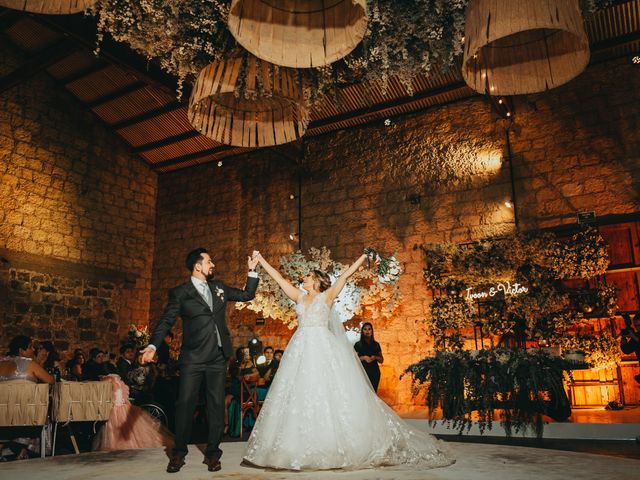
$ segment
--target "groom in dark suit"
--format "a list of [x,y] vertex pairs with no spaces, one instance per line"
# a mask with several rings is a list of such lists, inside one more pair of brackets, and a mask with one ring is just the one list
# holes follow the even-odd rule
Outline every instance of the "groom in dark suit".
[[143,352],[142,360],[145,364],[153,359],[155,351],[175,322],[178,315],[183,319],[183,337],[179,361],[180,369],[180,378],[178,399],[176,403],[175,444],[167,469],[169,473],[177,472],[183,466],[191,433],[192,420],[202,381],[205,381],[206,402],[208,413],[208,440],[204,462],[210,471],[220,470],[220,459],[222,452],[219,446],[223,435],[224,419],[226,363],[232,354],[232,342],[225,319],[226,301],[249,301],[254,298],[259,278],[255,270],[258,259],[249,257],[248,262],[249,272],[244,290],[230,287],[218,280],[210,280],[215,266],[205,248],[198,248],[187,254],[186,265],[192,277],[185,283],[170,290],[168,303],[150,338],[150,344]]

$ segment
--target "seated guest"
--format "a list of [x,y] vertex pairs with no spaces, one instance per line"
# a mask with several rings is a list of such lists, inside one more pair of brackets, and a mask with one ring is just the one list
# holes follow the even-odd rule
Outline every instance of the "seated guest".
[[263,351],[263,354],[265,358],[265,362],[261,364],[257,365],[258,372],[263,379],[270,367],[272,360],[273,362],[274,349],[270,346],[266,346]]
[[[640,362],[640,334],[636,328],[633,320],[638,320],[638,315],[636,314],[634,319],[628,314],[622,314],[625,324],[625,328],[620,331],[620,345],[621,349],[624,354],[635,354],[637,360]],[[635,382],[640,383],[640,374],[634,376]]]
[[169,364],[170,358],[171,344],[173,340],[173,334],[169,331],[165,336],[161,345],[157,347],[158,365],[165,365]]
[[274,352],[274,359],[275,361],[280,362],[284,351],[280,349],[276,349]]
[[31,339],[26,336],[20,335],[13,338],[10,343],[8,352],[6,356],[0,357],[0,381],[5,381],[19,379],[25,379],[35,382],[39,381],[50,384],[54,383],[53,377],[48,373],[39,364],[32,360],[34,351]]
[[123,344],[120,348],[120,357],[116,363],[117,373],[126,384],[128,381],[128,373],[132,370],[133,366],[133,362],[135,358],[136,354],[136,350],[134,345],[129,344]]
[[[9,350],[6,356],[0,356],[0,382],[4,382],[14,380],[25,380],[35,382],[39,381],[50,384],[54,383],[54,377],[46,372],[41,365],[31,359],[34,353],[33,344],[30,338],[26,336],[20,335],[13,338],[9,345]],[[29,458],[29,449],[36,453],[40,447],[39,438],[19,438],[13,440],[13,444],[17,445],[16,451],[17,459],[24,459]]]
[[83,379],[90,381],[97,381],[108,373],[104,363],[104,352],[98,348],[94,347],[89,352],[89,359],[86,363],[83,370]]
[[137,400],[135,401],[140,401],[151,396],[158,376],[158,369],[156,363],[141,364],[141,351],[136,353],[136,358],[132,367],[127,376],[127,382],[131,396]]
[[263,376],[264,382],[264,388],[268,389],[273,381],[274,377],[277,372],[280,362],[274,358],[270,364],[268,369]]
[[105,368],[108,374],[117,374],[116,358],[116,354],[113,353],[109,353],[104,355],[107,357],[108,355],[108,361],[105,357],[105,363],[104,361]]
[[45,341],[40,343],[40,344],[36,350],[36,356],[34,360],[42,366],[49,374],[53,375],[55,380],[59,381],[61,377],[60,355],[55,348],[52,342],[48,341]]
[[33,360],[41,366],[45,367],[44,366],[49,356],[54,349],[52,342],[44,341],[46,342],[41,342],[35,347]]
[[102,427],[94,439],[93,444],[93,450],[100,451],[167,447],[171,448],[174,444],[172,435],[160,422],[145,411],[131,404],[129,400],[129,388],[121,380],[119,376],[111,374],[103,378],[103,381],[112,381],[112,408],[107,422]]
[[79,352],[77,348],[74,354],[74,357],[66,363],[67,369],[67,373],[66,377],[70,380],[74,380],[79,381],[83,379],[84,373],[85,357],[81,350]]
[[247,347],[241,347],[236,349],[235,357],[231,360],[229,368],[230,384],[226,390],[225,401],[225,423],[224,432],[226,435],[229,431],[229,406],[233,400],[240,401],[240,397],[241,381],[244,380],[249,383],[256,382],[261,378],[251,358],[250,349]]

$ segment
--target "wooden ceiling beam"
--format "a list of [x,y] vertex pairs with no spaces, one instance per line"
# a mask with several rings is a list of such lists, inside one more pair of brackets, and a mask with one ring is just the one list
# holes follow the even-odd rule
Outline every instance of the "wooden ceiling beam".
[[11,72],[0,78],[0,93],[4,92],[9,89],[25,81],[54,64],[73,53],[79,49],[77,43],[68,38],[64,38],[39,51],[35,55],[29,56],[21,66]]
[[110,125],[111,130],[120,130],[145,121],[149,120],[166,113],[174,111],[186,106],[186,105],[178,101],[174,101],[149,111]]
[[379,115],[396,108],[405,106],[441,95],[454,92],[464,88],[469,88],[463,80],[443,86],[415,93],[413,96],[407,96],[395,99],[339,114],[310,122],[307,131],[317,128],[329,126],[346,121],[352,121],[369,117],[373,115]]
[[88,108],[92,109],[109,102],[120,98],[128,94],[142,89],[148,86],[146,82],[139,80],[134,82],[102,96],[98,98],[88,102],[83,102]]
[[[132,50],[127,44],[114,41],[109,35],[105,35],[100,44],[99,56],[109,62],[126,70],[133,70],[146,78],[149,84],[175,95],[178,87],[178,81],[176,77],[162,70],[158,65]],[[80,15],[40,15],[32,17],[45,26],[66,34],[75,39],[92,52],[96,47],[97,27],[96,20],[91,17]],[[190,94],[190,86],[184,85],[184,98],[188,98]]]
[[106,69],[111,66],[110,64],[100,60],[93,64],[79,70],[56,80],[56,82],[62,85],[67,85],[74,82],[82,79],[90,75],[95,73]]
[[193,138],[201,135],[197,130],[191,130],[156,141],[147,143],[133,148],[133,153],[140,153],[169,145],[178,142]]
[[179,163],[198,158],[225,152],[229,150],[239,148],[235,147],[226,145],[222,145],[202,151],[188,154],[172,158],[159,162],[149,164],[154,169],[163,168],[171,166]]

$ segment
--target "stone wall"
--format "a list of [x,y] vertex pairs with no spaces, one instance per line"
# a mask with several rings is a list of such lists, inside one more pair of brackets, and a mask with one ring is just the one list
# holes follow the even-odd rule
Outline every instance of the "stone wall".
[[[368,244],[386,253],[396,252],[406,269],[400,283],[404,299],[401,311],[389,321],[372,320],[385,355],[380,395],[399,411],[411,410],[419,399],[412,399],[408,380],[397,380],[405,367],[425,356],[431,347],[422,322],[428,313],[429,294],[421,277],[422,259],[418,245],[427,242],[466,242],[514,231],[514,211],[504,204],[512,199],[506,143],[506,124],[482,96],[454,104],[378,123],[304,140],[304,177],[302,195],[302,248],[327,246],[338,261],[352,262]],[[544,94],[516,98],[510,137],[516,186],[516,205],[522,229],[533,229],[575,222],[576,211],[593,210],[600,216],[640,211],[638,177],[640,169],[640,137],[637,133],[640,116],[640,77],[634,67],[621,60],[590,67],[588,71],[566,86]],[[211,248],[223,279],[239,285],[244,277],[243,257],[256,246],[271,260],[298,247],[287,236],[296,229],[297,203],[287,197],[296,191],[296,178],[292,162],[272,151],[262,150],[226,161],[222,167],[208,165],[164,175],[160,180],[151,323],[159,316],[168,288],[189,278],[182,262],[188,249],[201,244]],[[229,310],[237,344],[246,342],[253,332],[277,347],[285,345],[292,332],[269,318],[264,326],[256,325],[256,314]]]
[[[43,72],[0,94],[0,255],[3,259],[0,271],[0,317],[3,327],[0,337],[0,348],[4,348],[12,335],[24,332],[52,340],[64,349],[97,346],[114,349],[130,323],[147,323],[152,272],[157,182],[156,175],[114,135],[106,130],[96,118]],[[0,75],[6,74],[21,65],[19,55],[4,44],[0,51]]]

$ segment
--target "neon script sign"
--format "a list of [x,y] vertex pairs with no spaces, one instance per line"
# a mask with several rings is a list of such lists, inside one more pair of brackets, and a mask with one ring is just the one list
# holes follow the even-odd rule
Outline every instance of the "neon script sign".
[[512,284],[510,281],[505,283],[498,283],[485,291],[474,292],[472,288],[466,288],[467,295],[465,296],[470,299],[478,299],[492,297],[501,292],[506,296],[508,295],[512,296],[524,294],[528,293],[529,289],[526,287],[516,282]]

